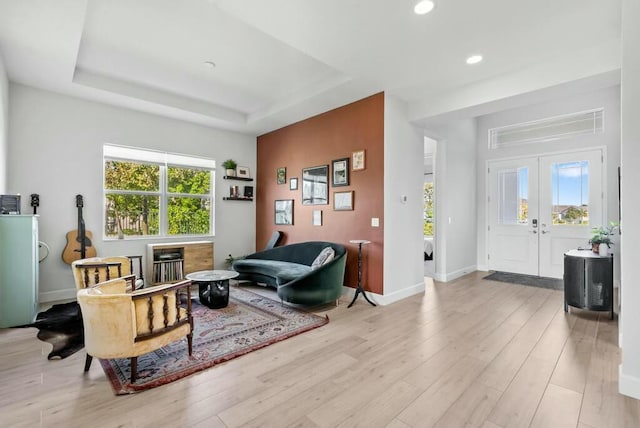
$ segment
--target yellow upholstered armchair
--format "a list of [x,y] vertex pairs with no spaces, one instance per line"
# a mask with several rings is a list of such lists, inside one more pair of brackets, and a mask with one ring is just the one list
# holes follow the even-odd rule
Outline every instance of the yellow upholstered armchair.
[[126,278],[128,282],[127,291],[131,291],[142,287],[144,282],[132,275],[132,259],[139,256],[113,256],[109,257],[94,257],[77,260],[72,262],[71,266],[73,273],[76,286],[77,289],[86,288],[108,280],[122,277]]
[[[100,283],[93,287],[78,289],[77,296],[83,317],[86,354],[85,372],[89,370],[93,357],[104,358],[131,358],[131,383],[136,382],[137,357],[162,347],[186,336],[189,355],[192,355],[192,341],[193,321],[191,313],[190,287],[191,281],[183,281],[179,283],[162,285],[126,293],[126,281],[123,277]],[[180,295],[183,289],[186,293],[186,308],[180,306]]]

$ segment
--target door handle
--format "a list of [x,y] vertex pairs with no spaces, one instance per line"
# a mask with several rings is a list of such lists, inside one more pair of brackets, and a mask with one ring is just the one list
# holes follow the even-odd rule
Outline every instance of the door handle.
[[535,229],[531,231],[533,234],[537,234],[537,229],[536,231]]
[[542,230],[541,232],[542,234],[551,233],[549,231]]

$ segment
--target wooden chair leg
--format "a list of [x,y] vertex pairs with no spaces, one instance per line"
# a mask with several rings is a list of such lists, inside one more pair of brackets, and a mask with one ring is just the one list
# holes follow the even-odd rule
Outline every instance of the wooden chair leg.
[[131,360],[130,368],[131,366],[131,383],[135,383],[135,382],[137,379],[137,357],[131,357],[130,362]]
[[87,354],[86,357],[85,363],[84,372],[88,372],[90,368],[92,362],[92,358],[93,358],[91,355]]
[[194,334],[190,333],[187,335],[188,345],[188,355],[191,356],[192,356],[192,349],[193,335]]

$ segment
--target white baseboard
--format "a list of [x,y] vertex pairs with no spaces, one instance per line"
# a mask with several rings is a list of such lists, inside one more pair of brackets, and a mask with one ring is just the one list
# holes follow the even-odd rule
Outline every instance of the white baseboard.
[[487,272],[489,271],[488,265],[477,265],[477,269],[475,270]]
[[39,302],[41,303],[62,301],[69,300],[76,300],[77,291],[74,287],[73,289],[69,289],[53,291],[39,293]]
[[[378,305],[385,306],[416,294],[424,293],[425,289],[424,281],[419,283],[405,288],[389,294],[382,295],[366,291],[367,297],[373,302]],[[343,295],[349,297],[347,298],[352,299],[355,293],[355,289],[353,288],[343,286]],[[365,299],[360,296],[357,298],[365,303],[368,304]]]
[[474,271],[478,270],[476,265],[472,265],[455,271],[442,274],[436,274],[434,279],[440,282],[447,282],[463,276]]
[[618,381],[619,385],[619,392],[624,395],[637,399],[640,399],[640,378],[623,374],[623,366],[621,363],[619,366],[619,377]]

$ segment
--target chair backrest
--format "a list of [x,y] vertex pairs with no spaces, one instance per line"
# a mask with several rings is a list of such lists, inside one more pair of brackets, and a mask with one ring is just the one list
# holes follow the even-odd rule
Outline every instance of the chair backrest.
[[191,300],[186,298],[186,308],[181,307],[180,293],[190,294],[191,281],[186,280],[179,283],[162,285],[129,293],[126,292],[126,282],[122,277],[99,283],[93,287],[78,290],[77,295],[85,323],[85,343],[88,353],[94,356],[104,358],[120,358],[131,357],[137,342],[156,340],[157,346],[152,343],[146,346],[151,350],[164,346],[165,342],[160,336],[167,334],[185,324],[190,324],[189,332],[193,329],[193,321],[191,313]]
[[274,231],[266,245],[264,249],[265,250],[271,249],[277,246],[281,239],[283,235],[281,231]]
[[73,272],[76,288],[79,289],[90,287],[102,282],[112,279],[128,276],[131,274],[131,267],[130,258],[123,256],[116,256],[112,257],[96,257],[77,260],[72,263],[71,268]]

